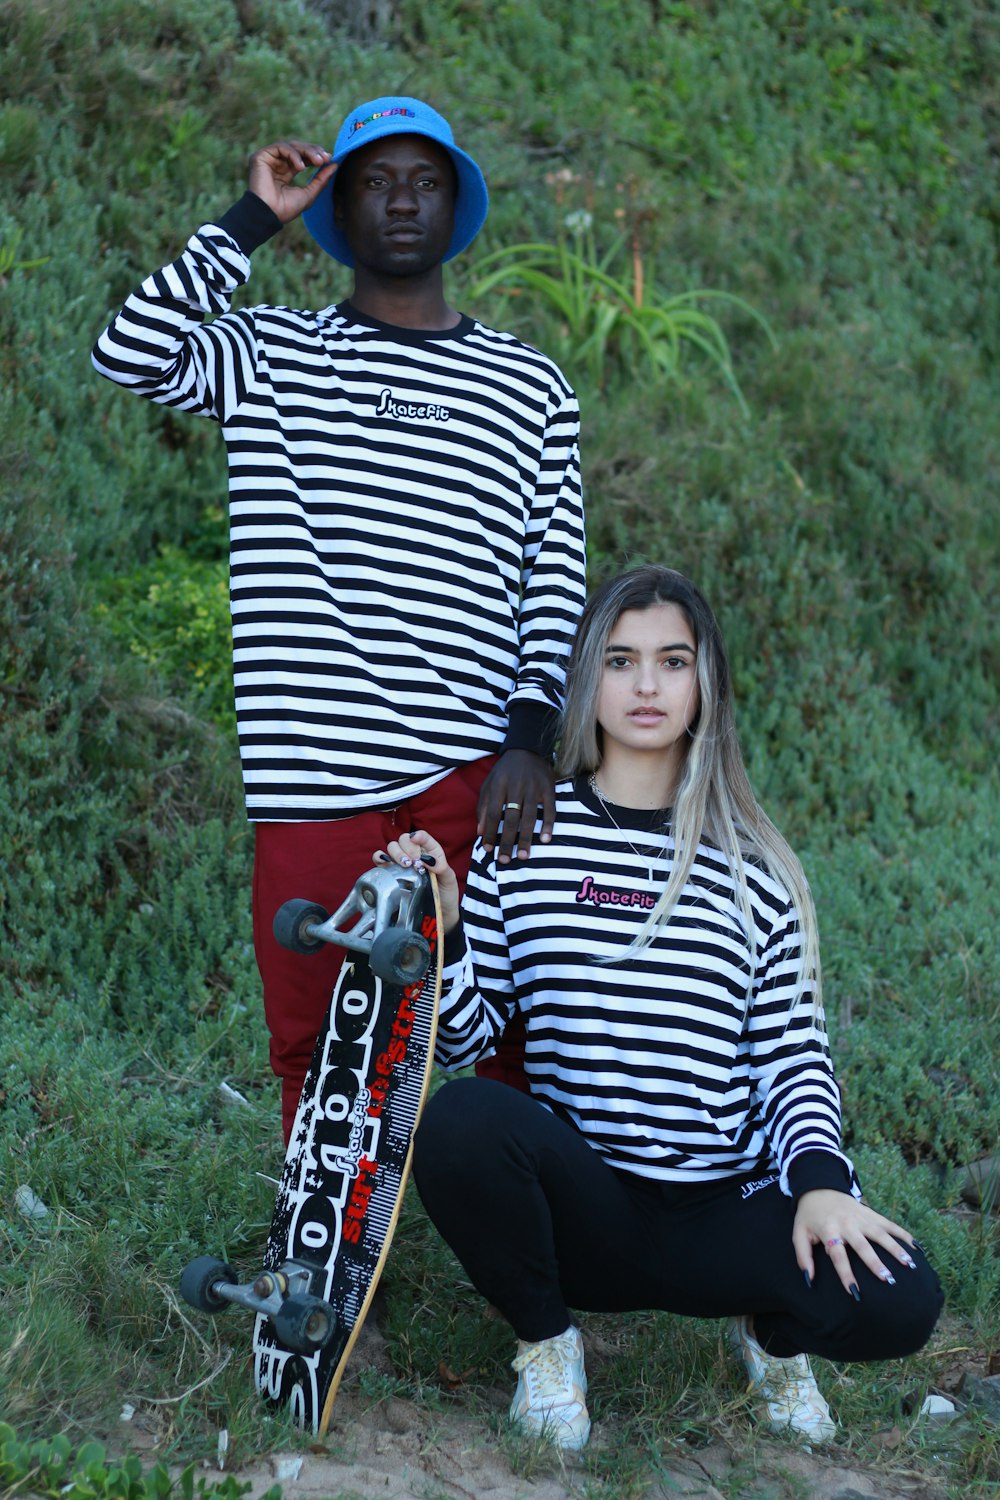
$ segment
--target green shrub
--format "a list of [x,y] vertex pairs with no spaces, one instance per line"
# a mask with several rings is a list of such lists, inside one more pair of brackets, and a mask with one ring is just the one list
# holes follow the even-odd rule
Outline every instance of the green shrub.
[[[692,573],[718,608],[732,654],[742,737],[759,795],[800,851],[817,896],[847,1135],[872,1201],[917,1231],[939,1269],[965,1345],[985,1350],[998,1303],[995,1225],[955,1212],[960,1167],[996,1142],[997,653],[995,512],[1000,291],[995,275],[995,146],[990,134],[1000,38],[980,0],[933,11],[883,1],[860,7],[741,1],[725,6],[400,0],[396,35],[363,48],[293,1],[9,1],[0,38],[0,154],[0,749],[7,783],[0,804],[0,1198],[27,1184],[50,1209],[38,1222],[13,1213],[1,1224],[0,1404],[39,1440],[69,1420],[100,1434],[116,1430],[123,1390],[162,1400],[162,1442],[187,1459],[208,1453],[224,1415],[238,1458],[287,1437],[287,1427],[260,1412],[245,1375],[246,1328],[236,1320],[192,1335],[176,1310],[176,1275],[191,1255],[213,1249],[249,1271],[261,1252],[280,1142],[249,930],[250,851],[231,732],[222,441],[212,426],[130,398],[93,377],[87,355],[100,326],[135,284],[241,193],[250,149],[288,133],[330,142],[347,106],[394,89],[429,96],[489,171],[492,208],[475,256],[560,238],[567,208],[554,183],[574,179],[604,249],[625,236],[614,276],[689,296],[701,286],[727,292],[725,346],[754,420],[736,421],[731,397],[696,360],[668,387],[626,360],[599,372],[567,337],[565,311],[478,286],[472,256],[448,268],[451,300],[563,357],[582,398],[592,578],[650,557]],[[712,1334],[659,1319],[614,1321],[619,1348],[595,1394],[635,1456],[682,1430],[699,1442],[720,1423],[716,1387],[738,1404]],[[443,1356],[500,1380],[507,1335],[455,1291],[457,1271],[411,1203],[390,1268],[389,1338],[400,1375],[421,1390]],[[258,252],[244,300],[322,306],[346,296],[350,279],[295,225]],[[890,1412],[892,1376],[862,1376],[847,1413]],[[974,1478],[993,1463],[985,1446],[960,1461]],[[739,302],[759,310],[779,338],[774,349]],[[249,1107],[224,1105],[220,1081],[238,1086]]]
[[190,549],[163,544],[155,560],[134,571],[109,580],[95,614],[130,652],[158,672],[175,690],[190,696],[221,729],[234,733],[228,569],[224,562],[193,556]]

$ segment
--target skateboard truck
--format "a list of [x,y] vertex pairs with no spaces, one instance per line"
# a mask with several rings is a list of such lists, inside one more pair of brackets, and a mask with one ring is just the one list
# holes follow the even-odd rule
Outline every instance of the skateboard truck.
[[341,906],[331,915],[320,904],[297,898],[284,903],[275,915],[272,932],[280,945],[294,952],[308,954],[317,952],[327,942],[367,956],[373,972],[385,982],[408,985],[421,980],[430,962],[431,948],[425,937],[408,926],[412,909],[429,877],[421,864],[409,869],[396,866],[375,867],[359,878]]
[[186,1266],[180,1280],[180,1294],[188,1304],[202,1312],[215,1313],[224,1311],[233,1303],[268,1316],[281,1343],[295,1352],[309,1354],[323,1347],[336,1330],[336,1315],[330,1304],[309,1292],[315,1269],[290,1259],[274,1270],[261,1272],[252,1284],[241,1285],[234,1270],[226,1262],[211,1256],[200,1256]]

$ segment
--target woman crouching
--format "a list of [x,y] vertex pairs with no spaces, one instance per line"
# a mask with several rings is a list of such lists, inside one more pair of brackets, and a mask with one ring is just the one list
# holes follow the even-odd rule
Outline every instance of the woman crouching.
[[405,864],[427,853],[436,861],[447,940],[437,1059],[447,1071],[464,1068],[489,1052],[516,1010],[524,1020],[526,1094],[488,1077],[449,1082],[430,1100],[416,1136],[414,1173],[427,1212],[477,1288],[508,1320],[518,1340],[513,1422],[565,1449],[581,1449],[590,1435],[583,1343],[568,1309],[604,1312],[649,1309],[731,1321],[731,1338],[770,1426],[819,1443],[837,1431],[806,1356],[865,1361],[906,1356],[926,1343],[943,1303],[937,1278],[908,1232],[863,1203],[854,1169],[840,1147],[840,1107],[823,1020],[815,912],[799,861],[754,799],[738,746],[725,648],[713,613],[695,585],[673,570],[649,565],[607,583],[592,596],[581,622],[568,676],[554,835],[525,861],[503,863],[477,848],[460,913],[456,880],[432,834],[419,831],[389,845],[388,855]]

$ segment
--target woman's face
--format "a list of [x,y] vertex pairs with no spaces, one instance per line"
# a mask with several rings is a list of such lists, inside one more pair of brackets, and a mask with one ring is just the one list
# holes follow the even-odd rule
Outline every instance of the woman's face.
[[659,603],[645,609],[625,611],[612,628],[605,654],[597,702],[597,720],[603,732],[603,757],[626,751],[643,754],[676,752],[684,743],[699,706],[695,637],[684,612],[674,603]]

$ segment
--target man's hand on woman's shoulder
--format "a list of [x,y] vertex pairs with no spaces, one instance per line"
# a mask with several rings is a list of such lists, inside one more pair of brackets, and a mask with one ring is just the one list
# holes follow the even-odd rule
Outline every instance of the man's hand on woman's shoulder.
[[498,845],[497,859],[500,864],[508,863],[516,850],[516,858],[523,860],[529,856],[539,809],[542,813],[541,842],[550,842],[555,816],[555,778],[551,764],[541,755],[522,749],[510,749],[503,753],[483,783],[478,802],[478,833],[488,851]]

